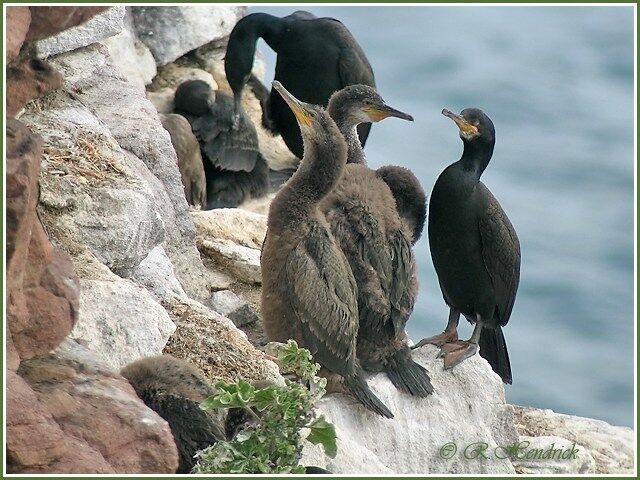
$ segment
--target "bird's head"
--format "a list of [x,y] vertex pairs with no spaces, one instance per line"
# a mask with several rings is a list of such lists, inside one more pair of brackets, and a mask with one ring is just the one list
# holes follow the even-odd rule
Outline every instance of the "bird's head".
[[317,127],[327,123],[328,121],[332,123],[329,116],[322,107],[300,101],[284,88],[280,82],[274,81],[272,85],[275,90],[280,94],[291,110],[295,117],[300,128],[301,134],[304,138],[314,138],[317,131]]
[[410,121],[414,121],[412,116],[389,106],[374,88],[366,85],[350,85],[334,93],[330,98],[327,109],[333,119],[342,119],[355,126],[361,123],[378,122],[389,117],[394,117]]
[[467,108],[458,115],[446,109],[442,109],[442,114],[450,118],[455,122],[459,129],[461,139],[465,142],[472,142],[483,141],[487,143],[493,143],[495,140],[495,129],[492,121],[483,111],[477,108]]

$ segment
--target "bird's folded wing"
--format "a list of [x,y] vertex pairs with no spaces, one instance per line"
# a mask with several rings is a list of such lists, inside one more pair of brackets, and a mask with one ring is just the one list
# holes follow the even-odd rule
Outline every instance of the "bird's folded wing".
[[485,266],[491,278],[496,297],[499,321],[502,326],[507,325],[514,303],[519,281],[521,255],[519,241],[513,226],[497,200],[491,195],[484,215],[480,217],[479,226],[482,248],[482,254]]
[[326,229],[319,225],[313,225],[309,236],[294,249],[287,259],[286,272],[289,283],[293,289],[291,293],[296,314],[300,322],[305,345],[312,353],[318,362],[330,370],[343,376],[352,373],[354,367],[356,340],[358,328],[357,293],[355,281],[344,257],[334,244]]

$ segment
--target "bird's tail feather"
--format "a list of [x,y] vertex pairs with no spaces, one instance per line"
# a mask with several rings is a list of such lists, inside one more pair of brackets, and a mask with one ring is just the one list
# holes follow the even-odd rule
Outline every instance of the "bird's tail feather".
[[345,385],[351,394],[363,405],[370,410],[386,418],[393,418],[394,416],[392,412],[377,397],[370,389],[361,372],[359,372],[352,376],[345,378]]
[[512,373],[506,344],[502,329],[499,325],[496,329],[486,327],[482,329],[479,341],[480,351],[480,355],[490,364],[492,368],[502,379],[505,384],[512,384]]
[[396,388],[415,396],[424,397],[434,392],[427,370],[412,359],[409,348],[397,351],[389,360],[386,367],[387,375]]

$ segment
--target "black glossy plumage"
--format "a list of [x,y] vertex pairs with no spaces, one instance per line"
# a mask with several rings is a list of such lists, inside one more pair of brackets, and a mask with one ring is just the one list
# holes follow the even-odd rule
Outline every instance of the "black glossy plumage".
[[220,93],[214,93],[206,82],[199,80],[191,80],[182,83],[176,90],[174,102],[174,109],[188,120],[201,148],[207,184],[207,196],[206,209],[231,207],[235,207],[246,199],[258,197],[267,193],[269,186],[269,171],[265,160],[260,153],[255,127],[243,110],[239,111],[238,123],[234,128],[234,102],[230,96]]
[[[373,71],[362,49],[344,25],[334,18],[318,18],[308,12],[299,11],[282,18],[262,13],[250,14],[239,21],[231,32],[225,58],[225,69],[227,78],[235,96],[237,106],[243,89],[250,77],[257,40],[261,37],[278,54],[274,78],[279,81],[300,100],[325,107],[332,93],[348,85],[359,84],[375,86]],[[265,89],[261,99],[265,126],[274,132],[280,134],[291,151],[301,159],[303,154],[303,144],[298,125],[293,115],[277,92],[272,91],[267,95]],[[367,123],[359,127],[360,143],[365,144],[371,124]]]
[[502,329],[509,321],[518,288],[521,257],[519,241],[514,228],[499,203],[480,179],[492,156],[495,140],[495,130],[492,122],[480,109],[466,109],[458,116],[442,111],[459,125],[464,146],[462,158],[445,169],[437,180],[430,198],[428,224],[429,242],[433,261],[445,301],[455,314],[462,313],[470,322],[482,324],[479,340],[480,353],[501,377],[505,383],[511,383],[512,379],[510,364]]

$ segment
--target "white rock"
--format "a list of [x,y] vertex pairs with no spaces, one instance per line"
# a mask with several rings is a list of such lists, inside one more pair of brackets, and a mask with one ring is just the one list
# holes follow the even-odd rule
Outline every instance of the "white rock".
[[64,88],[90,109],[108,128],[112,136],[122,148],[143,162],[145,172],[140,172],[152,189],[159,213],[164,223],[166,233],[164,247],[173,264],[176,274],[187,293],[195,298],[207,299],[211,282],[210,274],[203,265],[195,245],[195,228],[190,218],[175,154],[168,132],[163,128],[154,107],[144,96],[144,92],[129,82],[115,66],[108,54],[108,50],[102,44],[94,44],[88,47],[57,56],[50,61],[64,76]]
[[218,6],[210,5],[208,6],[183,6],[133,7],[134,20],[138,36],[150,49],[158,65],[164,65],[173,61],[190,51],[209,42],[221,39],[228,36],[236,22],[244,15],[247,7]]
[[512,460],[517,472],[529,474],[550,474],[554,475],[563,474],[582,474],[594,472],[595,462],[588,450],[584,447],[566,439],[555,436],[545,436],[535,437],[521,436],[517,448],[514,448]]
[[134,271],[131,278],[148,289],[158,300],[169,300],[175,297],[183,299],[187,296],[175,275],[171,261],[166,254],[162,246],[158,246],[150,251],[148,255],[138,266]]
[[[442,359],[437,358],[438,348],[427,346],[413,352],[413,358],[429,370],[435,392],[427,398],[418,398],[399,392],[382,373],[367,379],[370,386],[395,415],[395,419],[384,419],[362,407],[352,397],[341,394],[330,394],[321,399],[318,406],[321,413],[338,428],[338,456],[333,460],[305,449],[302,464],[321,466],[337,474],[355,473],[438,474],[484,473],[503,474],[515,473],[509,458],[498,458],[493,453],[496,447],[511,445],[517,441],[518,436],[512,422],[512,407],[505,403],[503,384],[484,359],[477,355],[451,370],[444,372]],[[486,458],[465,459],[465,448],[469,457],[480,443],[487,443]],[[451,458],[442,458],[441,448],[451,442],[455,443],[457,450]]]
[[146,289],[131,282],[114,276],[111,280],[81,280],[80,308],[78,321],[70,335],[116,370],[137,359],[161,353],[169,338],[176,328],[166,311],[154,299]]
[[108,48],[112,60],[121,72],[134,84],[144,90],[145,85],[150,83],[156,74],[157,70],[154,58],[148,48],[136,36],[130,9],[128,7],[124,20],[124,27],[122,31],[116,35],[107,38],[102,41]]
[[[85,107],[75,100],[68,99],[50,109],[23,115],[23,120],[44,137],[45,151],[40,203],[45,207],[42,213],[46,224],[55,225],[57,232],[63,232],[68,240],[89,248],[91,252],[114,272],[126,276],[165,238],[165,229],[158,212],[153,192],[147,183],[136,181],[128,165],[127,157],[112,137],[108,129]],[[65,171],[67,175],[52,175],[57,171]]]
[[43,58],[77,49],[117,34],[123,30],[124,26],[125,6],[114,6],[105,11],[94,16],[85,22],[79,25],[63,31],[53,36],[34,42],[35,46],[35,55],[39,58]]
[[521,435],[528,437],[557,436],[580,445],[588,451],[595,461],[595,466],[591,467],[587,473],[608,474],[628,474],[634,472],[634,456],[636,435],[631,428],[619,426],[613,426],[603,421],[599,420],[556,413],[552,410],[515,406],[515,412],[516,426]]
[[208,303],[213,310],[230,319],[237,327],[241,327],[250,323],[253,323],[259,320],[258,316],[249,303],[243,300],[230,290],[221,290],[212,293]]
[[250,199],[244,202],[237,207],[243,210],[264,215],[268,215],[269,210],[271,202],[276,195],[276,193],[270,193],[260,198],[254,199]]
[[266,220],[266,216],[248,211],[235,208],[228,208],[224,209],[217,209],[205,211],[191,211],[190,213],[196,227],[198,240],[215,240],[226,239],[247,247],[260,249],[264,240],[267,227]]
[[239,245],[229,240],[208,240],[202,240],[198,245],[202,253],[212,260],[215,265],[228,270],[229,274],[243,282],[251,284],[261,284],[260,254],[260,250]]

